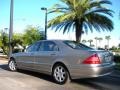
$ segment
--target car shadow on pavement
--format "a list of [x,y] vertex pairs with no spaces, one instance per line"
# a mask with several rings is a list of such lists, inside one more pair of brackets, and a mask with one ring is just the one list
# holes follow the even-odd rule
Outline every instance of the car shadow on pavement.
[[2,64],[1,66],[0,64],[0,69],[6,70],[9,71],[8,66],[7,64]]
[[86,86],[93,89],[98,90],[109,90],[109,89],[104,87],[100,85],[96,85],[98,84],[91,82],[95,79],[91,78],[93,79],[89,78],[86,78],[88,79],[80,79],[74,80],[71,82],[76,83],[82,85],[86,87]]
[[[18,73],[22,73],[28,75],[36,77],[44,80],[49,81],[54,83],[54,81],[51,76],[44,74],[36,72],[24,70],[18,69],[17,71]],[[7,70],[5,71],[10,71],[7,64],[2,64],[4,65],[0,65],[0,69]]]
[[[108,76],[99,77],[95,78],[91,78],[81,79],[73,80],[73,82],[78,84],[92,88],[94,88],[96,90],[96,89],[99,90],[113,90],[113,88],[111,88],[112,86],[119,87],[120,89],[120,78],[116,77],[112,77],[112,75],[108,75]],[[114,90],[120,90],[118,88],[114,88]]]
[[39,78],[43,80],[48,81],[54,83],[54,81],[51,76],[44,74],[36,72],[24,70],[19,69],[18,72],[32,76]]

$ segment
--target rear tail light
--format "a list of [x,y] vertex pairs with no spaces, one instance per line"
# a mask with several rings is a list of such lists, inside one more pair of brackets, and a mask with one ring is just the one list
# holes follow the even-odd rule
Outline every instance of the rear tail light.
[[95,54],[89,57],[85,60],[84,59],[83,64],[101,64],[101,62],[97,54]]

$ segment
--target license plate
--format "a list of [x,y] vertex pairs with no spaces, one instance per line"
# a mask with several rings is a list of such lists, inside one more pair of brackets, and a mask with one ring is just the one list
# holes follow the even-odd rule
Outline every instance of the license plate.
[[105,56],[105,61],[108,62],[110,62],[112,58],[111,56],[107,56],[106,58]]

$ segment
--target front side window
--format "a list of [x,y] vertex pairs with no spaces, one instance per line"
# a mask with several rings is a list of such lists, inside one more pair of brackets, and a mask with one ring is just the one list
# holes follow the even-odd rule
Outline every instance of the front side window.
[[30,46],[26,49],[26,52],[33,52],[37,51],[40,45],[40,43],[36,43]]

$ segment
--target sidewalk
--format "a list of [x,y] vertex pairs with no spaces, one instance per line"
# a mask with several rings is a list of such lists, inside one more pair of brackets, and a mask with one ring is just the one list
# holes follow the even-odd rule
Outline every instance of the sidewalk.
[[8,61],[8,59],[6,55],[0,55],[0,60],[7,61]]
[[7,60],[6,56],[0,56],[0,65],[5,64],[9,63],[8,62],[8,58]]
[[1,60],[0,58],[0,65],[7,64],[9,62],[6,60]]

